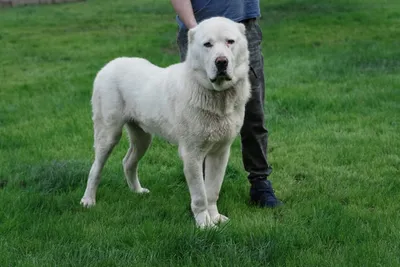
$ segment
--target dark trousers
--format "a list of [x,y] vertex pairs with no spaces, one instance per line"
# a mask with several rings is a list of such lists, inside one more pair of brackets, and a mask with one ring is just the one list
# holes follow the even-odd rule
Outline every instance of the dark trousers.
[[[248,178],[251,181],[257,179],[267,178],[273,170],[268,164],[267,157],[268,132],[265,126],[264,115],[265,84],[264,75],[264,63],[261,48],[262,36],[262,32],[255,18],[241,22],[246,26],[246,35],[248,42],[248,46],[250,54],[250,67],[249,76],[251,84],[251,97],[249,101],[246,105],[244,124],[241,130],[242,158],[245,170],[249,173]],[[178,31],[177,41],[180,52],[181,61],[185,61],[187,50],[187,29],[182,29]]]

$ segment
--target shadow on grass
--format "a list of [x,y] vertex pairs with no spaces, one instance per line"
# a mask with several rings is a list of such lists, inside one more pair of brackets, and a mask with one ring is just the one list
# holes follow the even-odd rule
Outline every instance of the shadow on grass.
[[66,193],[78,188],[84,188],[88,173],[90,169],[90,162],[88,161],[66,160],[68,161],[56,161],[46,162],[36,165],[26,165],[21,167],[19,176],[21,178],[14,181],[13,186],[24,190],[38,192],[47,194],[48,193]]

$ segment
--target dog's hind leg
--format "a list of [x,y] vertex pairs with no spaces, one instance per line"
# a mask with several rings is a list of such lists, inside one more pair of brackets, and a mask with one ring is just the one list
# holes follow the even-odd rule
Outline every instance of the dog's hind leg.
[[130,147],[126,155],[123,160],[123,166],[126,180],[130,189],[135,192],[140,193],[147,193],[150,191],[146,188],[142,188],[138,177],[138,163],[144,155],[151,143],[152,137],[151,135],[143,131],[139,126],[132,122],[129,122],[126,126],[130,141]]
[[81,204],[85,207],[89,207],[95,205],[96,201],[96,193],[100,180],[101,172],[105,164],[115,145],[119,142],[122,132],[123,122],[112,121],[112,123],[106,124],[102,118],[97,118],[99,119],[94,119],[94,128],[95,136],[94,140],[95,154],[95,159],[91,168],[88,179],[86,189],[84,195],[81,200]]

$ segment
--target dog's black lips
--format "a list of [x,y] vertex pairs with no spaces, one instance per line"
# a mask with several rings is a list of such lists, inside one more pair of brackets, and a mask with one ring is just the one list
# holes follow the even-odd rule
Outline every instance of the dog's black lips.
[[215,78],[210,78],[210,80],[212,83],[226,81],[231,81],[232,79],[231,77],[226,74],[226,72],[220,72],[222,73],[218,73]]

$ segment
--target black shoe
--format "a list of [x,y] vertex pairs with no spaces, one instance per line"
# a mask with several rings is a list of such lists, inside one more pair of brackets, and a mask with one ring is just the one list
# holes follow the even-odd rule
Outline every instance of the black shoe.
[[279,200],[276,197],[270,181],[266,179],[260,179],[262,180],[257,180],[251,181],[250,195],[251,201],[252,203],[257,205],[261,207],[274,208],[283,205],[283,203]]

